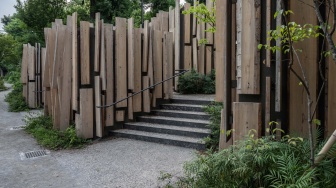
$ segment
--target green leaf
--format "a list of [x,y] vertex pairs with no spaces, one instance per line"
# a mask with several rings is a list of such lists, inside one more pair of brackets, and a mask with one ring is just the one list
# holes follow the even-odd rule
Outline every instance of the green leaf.
[[313,119],[313,123],[320,126],[321,125],[321,121],[318,119]]
[[263,44],[259,44],[258,47],[258,48],[260,51],[263,46]]

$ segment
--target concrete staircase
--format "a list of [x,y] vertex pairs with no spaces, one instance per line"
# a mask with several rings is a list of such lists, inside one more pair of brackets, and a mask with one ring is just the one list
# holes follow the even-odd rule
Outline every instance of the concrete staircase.
[[203,110],[203,106],[209,104],[212,100],[202,100],[174,98],[172,99],[170,104],[164,104],[160,105],[159,109],[155,110],[149,115],[138,117],[136,122],[129,122],[124,124],[124,129],[115,130],[111,131],[112,135],[119,137],[134,139],[171,145],[192,148],[200,150],[205,150],[205,145],[203,139],[209,135],[211,131],[206,127],[209,123],[209,117]]

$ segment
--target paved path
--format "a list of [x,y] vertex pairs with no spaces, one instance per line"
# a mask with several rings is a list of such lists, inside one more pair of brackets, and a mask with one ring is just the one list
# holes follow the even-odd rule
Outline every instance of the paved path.
[[151,187],[159,187],[164,184],[158,180],[161,172],[169,173],[175,176],[181,176],[184,162],[191,160],[195,155],[195,150],[127,139],[111,139],[95,143],[83,149],[75,150],[51,151],[50,155],[43,157],[32,159],[21,160],[19,153],[39,150],[43,149],[38,145],[34,139],[23,130],[10,130],[11,127],[24,125],[22,120],[26,113],[13,113],[7,112],[7,103],[4,102],[4,97],[9,91],[0,92],[0,188],[11,188],[32,187],[37,188],[58,187],[63,188],[82,187],[123,187],[127,188],[136,187],[142,188]]

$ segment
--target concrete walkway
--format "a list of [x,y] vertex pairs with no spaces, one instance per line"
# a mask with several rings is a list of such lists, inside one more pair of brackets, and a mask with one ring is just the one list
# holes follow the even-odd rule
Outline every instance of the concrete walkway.
[[117,187],[127,188],[136,187],[142,188],[153,187],[160,187],[165,184],[157,179],[161,172],[169,173],[176,177],[182,175],[183,165],[186,161],[192,160],[195,155],[195,150],[140,141],[124,139],[110,139],[95,143],[83,149],[73,150],[53,151],[47,156],[31,159],[20,160],[20,152],[26,152],[44,149],[38,145],[34,139],[23,130],[9,130],[13,127],[24,125],[22,120],[27,113],[13,113],[7,112],[7,103],[4,102],[4,97],[9,91],[0,92],[0,188],[19,188],[24,187],[28,188],[32,187],[36,188],[57,187],[63,188],[104,187],[112,188]]

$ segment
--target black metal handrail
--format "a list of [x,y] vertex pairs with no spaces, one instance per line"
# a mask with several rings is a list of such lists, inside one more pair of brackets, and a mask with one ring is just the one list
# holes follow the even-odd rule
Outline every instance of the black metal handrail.
[[111,107],[117,104],[118,103],[119,103],[132,97],[145,91],[149,89],[151,89],[160,84],[162,84],[162,83],[172,79],[185,73],[189,71],[190,70],[180,70],[178,71],[183,71],[169,78],[155,84],[151,86],[133,94],[125,98],[115,102],[113,104],[101,106],[95,106],[98,108],[106,108]]

